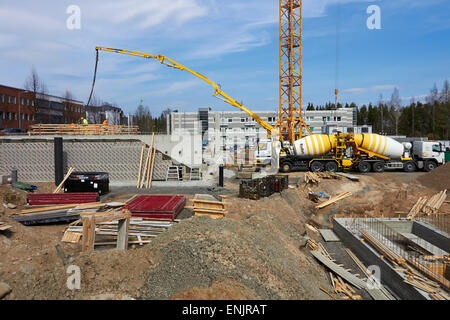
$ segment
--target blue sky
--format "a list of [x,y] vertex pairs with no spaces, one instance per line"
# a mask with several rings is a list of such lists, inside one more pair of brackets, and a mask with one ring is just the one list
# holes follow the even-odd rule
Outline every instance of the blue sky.
[[[132,0],[123,1],[103,0],[37,1],[27,0],[2,0],[0,4],[0,83],[21,88],[33,65],[53,95],[62,95],[68,88],[78,100],[86,102],[90,91],[95,57],[95,46],[113,47],[165,55],[203,74],[221,85],[224,91],[253,110],[274,110],[278,108],[278,0]],[[402,0],[378,1],[356,0],[304,0],[303,92],[305,105],[309,102],[322,104],[334,99],[336,71],[336,31],[339,20],[339,63],[338,82],[341,93],[340,101],[362,103],[377,102],[380,93],[388,100],[395,86],[406,103],[413,97],[423,98],[436,81],[439,88],[444,80],[450,78],[450,0]],[[101,52],[96,89],[96,96],[102,100],[118,104],[127,112],[133,112],[142,97],[154,115],[168,107],[185,111],[195,111],[200,107],[210,106],[215,110],[234,110],[230,106],[212,97],[212,88],[192,75],[162,66],[156,62],[134,57]],[[381,9],[381,30],[369,30],[366,26],[367,6],[377,4]],[[69,30],[66,26],[67,15],[66,10],[69,5],[78,5],[81,10],[81,30]]]

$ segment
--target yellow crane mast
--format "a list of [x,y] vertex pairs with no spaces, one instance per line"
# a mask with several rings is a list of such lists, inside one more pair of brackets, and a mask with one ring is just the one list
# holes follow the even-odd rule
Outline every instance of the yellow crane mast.
[[279,31],[280,35],[279,46],[280,71],[279,88],[279,119],[275,127],[280,127],[280,140],[290,142],[292,146],[294,141],[302,138],[303,132],[303,126],[311,135],[312,133],[304,121],[302,113],[302,0],[279,0]]

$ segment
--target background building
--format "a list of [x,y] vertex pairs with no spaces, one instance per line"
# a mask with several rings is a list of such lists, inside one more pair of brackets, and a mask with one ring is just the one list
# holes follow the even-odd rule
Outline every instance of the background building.
[[[254,145],[258,138],[265,139],[267,135],[266,130],[256,122],[253,118],[243,111],[211,111],[211,108],[200,108],[198,112],[181,112],[175,111],[170,113],[167,130],[168,134],[185,131],[194,134],[202,134],[203,138],[203,146],[206,147],[209,143],[213,134],[220,132],[222,143],[224,147],[237,144],[243,145],[244,144]],[[357,126],[357,113],[356,108],[340,108],[336,110],[324,110],[304,111],[304,118],[311,131],[315,134],[328,134],[338,131],[345,133],[372,133],[372,127],[367,125],[361,126]],[[254,111],[258,116],[271,125],[275,126],[278,120],[278,111]]]
[[86,107],[86,118],[90,124],[101,124],[106,119],[110,125],[123,125],[128,123],[128,118],[124,114],[121,108],[113,106],[109,103],[105,103],[101,106],[90,106]]
[[84,114],[85,111],[83,102],[75,100],[44,94],[37,94],[36,97],[37,104],[36,113],[36,123],[49,124],[79,123],[81,118]]
[[15,128],[28,129],[30,125],[34,123],[35,119],[35,103],[34,94],[25,90],[6,86],[0,85],[0,129],[11,128]]

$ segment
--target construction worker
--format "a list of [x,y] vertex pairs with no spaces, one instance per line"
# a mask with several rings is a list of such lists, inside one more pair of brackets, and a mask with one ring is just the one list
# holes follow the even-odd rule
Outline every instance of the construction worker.
[[108,121],[106,119],[103,121],[103,125],[108,125]]
[[88,123],[87,119],[86,119],[82,117],[81,116],[81,121],[83,125],[88,125]]

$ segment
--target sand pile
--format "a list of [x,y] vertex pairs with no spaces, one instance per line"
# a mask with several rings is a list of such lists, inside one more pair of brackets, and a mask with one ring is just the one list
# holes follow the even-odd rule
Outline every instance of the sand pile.
[[441,166],[430,172],[417,178],[418,181],[423,185],[430,188],[437,190],[450,189],[450,163],[446,163],[446,164]]

